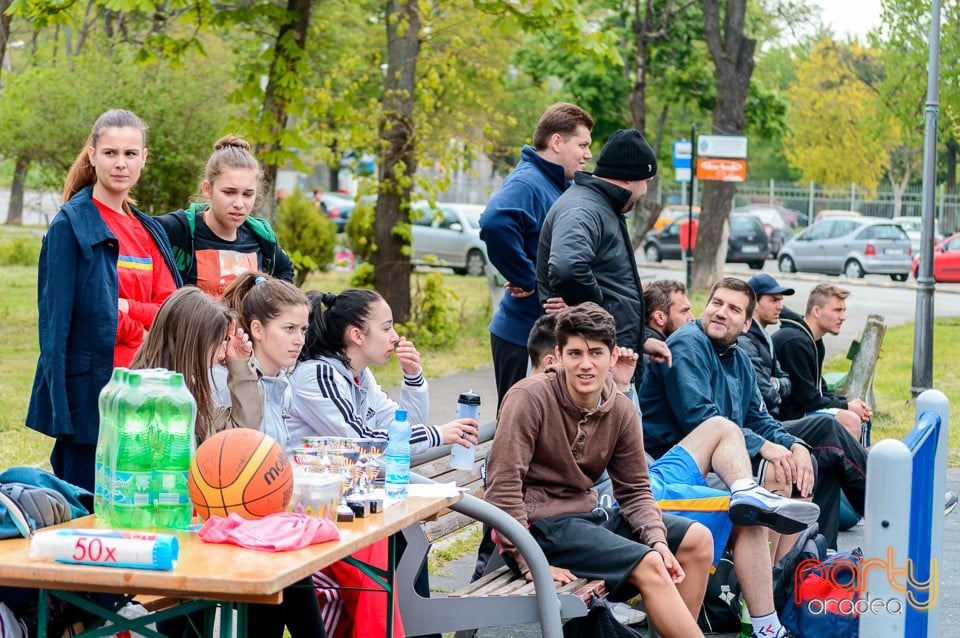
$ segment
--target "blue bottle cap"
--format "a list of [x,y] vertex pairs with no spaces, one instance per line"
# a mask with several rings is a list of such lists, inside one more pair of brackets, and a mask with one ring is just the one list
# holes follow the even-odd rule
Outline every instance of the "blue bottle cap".
[[169,534],[158,534],[156,538],[153,550],[154,569],[167,571],[172,570],[179,557],[179,542],[176,536]]
[[407,421],[407,410],[403,409],[397,409],[395,415],[395,421]]

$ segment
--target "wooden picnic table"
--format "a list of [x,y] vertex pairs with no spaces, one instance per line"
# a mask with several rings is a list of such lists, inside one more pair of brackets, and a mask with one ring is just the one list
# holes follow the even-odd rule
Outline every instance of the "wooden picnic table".
[[[73,592],[99,592],[125,594],[143,594],[190,600],[194,603],[184,613],[219,605],[232,612],[234,604],[240,605],[244,613],[238,614],[237,629],[239,638],[246,636],[245,604],[250,603],[280,604],[284,588],[337,561],[348,558],[354,552],[385,538],[390,538],[390,564],[385,571],[369,565],[356,565],[381,583],[388,595],[388,616],[393,612],[394,535],[406,527],[434,515],[460,500],[461,494],[414,496],[385,508],[383,512],[348,523],[339,523],[340,539],[298,550],[275,553],[248,549],[232,545],[204,543],[194,532],[175,532],[180,544],[179,561],[172,571],[160,571],[78,565],[32,560],[28,557],[29,539],[0,540],[0,585],[34,588],[41,591],[41,627],[46,627],[46,598],[50,593],[74,603],[78,597]],[[127,622],[112,611],[103,609],[98,615],[117,624],[110,633],[126,628],[143,633],[145,624],[181,614],[165,610],[158,612],[156,618],[146,617]],[[92,514],[52,528],[107,528]],[[221,635],[230,630],[223,623],[224,612],[221,616]],[[89,635],[105,635],[95,631]]]

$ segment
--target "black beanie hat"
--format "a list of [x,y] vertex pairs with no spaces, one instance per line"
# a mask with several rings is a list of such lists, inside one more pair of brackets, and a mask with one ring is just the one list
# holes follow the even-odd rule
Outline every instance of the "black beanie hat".
[[602,148],[593,173],[595,176],[626,181],[631,181],[647,179],[657,175],[657,159],[652,149],[640,133],[634,129],[617,130],[607,141]]

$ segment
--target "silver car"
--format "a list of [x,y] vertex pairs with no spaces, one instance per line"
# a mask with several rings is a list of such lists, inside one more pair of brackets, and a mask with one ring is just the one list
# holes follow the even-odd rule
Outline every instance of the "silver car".
[[421,200],[413,203],[411,207],[423,214],[411,221],[413,255],[410,260],[417,265],[438,265],[451,267],[455,273],[476,276],[484,276],[487,259],[486,246],[479,236],[479,218],[484,209],[483,205],[447,203],[438,202],[432,209],[428,202]]
[[895,281],[905,281],[910,272],[912,264],[912,254],[910,240],[905,231],[894,220],[872,217],[843,217],[826,219],[813,224],[784,245],[780,253],[778,263],[781,272],[803,271],[830,274],[844,274],[850,278],[861,278],[866,274],[888,274]]

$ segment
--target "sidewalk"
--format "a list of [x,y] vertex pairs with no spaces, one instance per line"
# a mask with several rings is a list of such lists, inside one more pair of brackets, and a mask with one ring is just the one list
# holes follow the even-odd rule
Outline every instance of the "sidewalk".
[[[477,370],[462,372],[440,378],[429,378],[431,403],[429,416],[432,423],[445,423],[455,417],[457,395],[464,390],[471,389],[481,395],[481,422],[493,419],[496,406],[496,392],[492,365]],[[940,571],[941,637],[960,635],[960,512],[954,512],[946,521],[944,533],[944,559]],[[452,591],[466,584],[474,568],[475,549],[446,564],[442,573],[431,574],[431,589],[440,592]],[[539,624],[484,629],[476,634],[480,638],[532,638],[540,635]],[[848,550],[865,545],[865,530],[862,523],[849,531],[841,533],[838,545],[840,550]],[[947,473],[947,489],[960,490],[960,468],[948,468]],[[397,388],[387,388],[391,396],[398,396]],[[716,634],[724,638],[735,638],[736,634]]]

